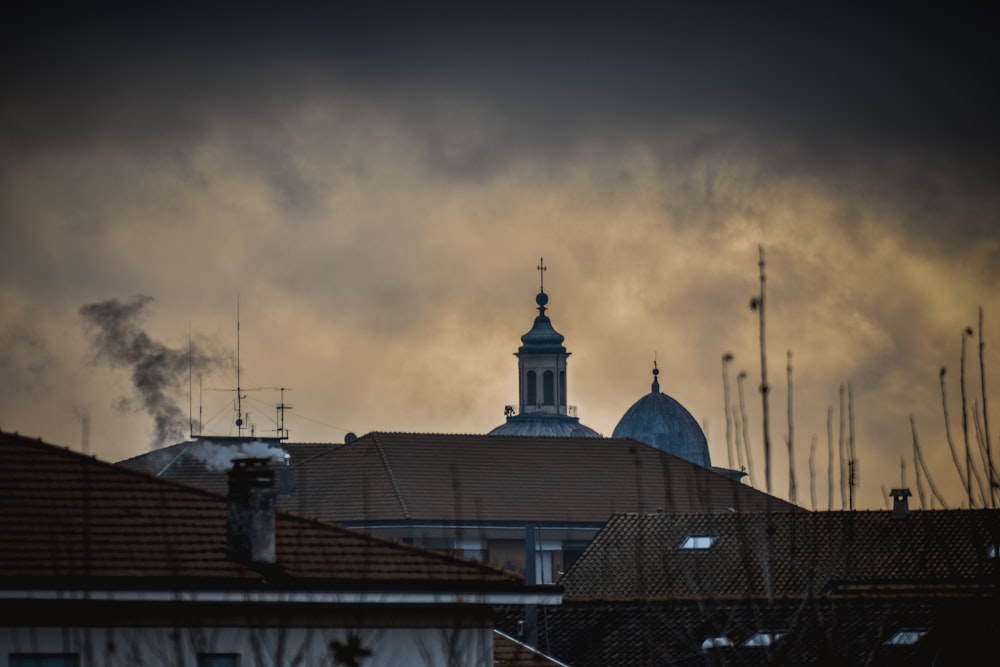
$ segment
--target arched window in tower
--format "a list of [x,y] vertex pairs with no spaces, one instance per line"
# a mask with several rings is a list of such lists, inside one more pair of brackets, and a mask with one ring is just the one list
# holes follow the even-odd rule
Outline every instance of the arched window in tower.
[[554,375],[552,371],[545,371],[543,377],[543,405],[555,405],[555,396]]
[[535,371],[528,371],[526,375],[525,383],[526,385],[525,390],[525,404],[531,406],[537,405],[537,377]]
[[566,392],[566,374],[565,370],[561,370],[559,376],[559,385],[560,407],[566,407],[567,403]]

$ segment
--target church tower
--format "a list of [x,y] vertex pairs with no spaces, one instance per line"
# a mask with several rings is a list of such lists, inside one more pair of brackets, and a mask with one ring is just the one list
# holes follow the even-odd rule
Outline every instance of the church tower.
[[532,329],[521,337],[522,343],[517,353],[519,373],[520,414],[541,413],[567,415],[566,388],[566,373],[567,359],[570,354],[563,345],[564,337],[555,330],[545,313],[548,296],[541,290],[536,298],[539,314],[535,319]]
[[597,432],[579,423],[578,418],[569,414],[567,402],[567,360],[570,355],[563,344],[565,338],[556,331],[546,313],[549,297],[544,291],[544,272],[548,269],[540,259],[538,269],[542,277],[540,290],[535,299],[538,311],[531,330],[521,336],[521,345],[515,355],[518,359],[519,387],[519,412],[513,415],[508,408],[507,422],[491,431],[489,435],[527,435],[601,437]]

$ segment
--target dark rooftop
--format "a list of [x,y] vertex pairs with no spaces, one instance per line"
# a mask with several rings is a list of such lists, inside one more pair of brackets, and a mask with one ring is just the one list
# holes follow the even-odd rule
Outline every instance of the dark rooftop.
[[[0,432],[0,564],[0,577],[17,588],[48,587],[63,581],[100,581],[109,586],[151,586],[158,582],[196,586],[255,587],[263,584],[261,568],[233,560],[226,552],[226,497],[133,471],[35,440]],[[524,590],[520,576],[479,563],[377,538],[360,532],[281,512],[276,517],[277,563],[264,574],[270,583],[332,587],[455,590],[499,591]]]
[[[634,440],[560,437],[497,436],[374,432],[343,445],[308,445],[284,443],[294,474],[294,492],[279,499],[279,506],[327,521],[359,523],[392,520],[479,521],[537,521],[602,523],[617,512],[715,513],[801,510],[797,507],[717,473]],[[224,488],[224,472],[207,470],[206,464],[194,456],[192,443],[182,444],[120,462],[121,466],[158,472],[164,478],[215,490]]]

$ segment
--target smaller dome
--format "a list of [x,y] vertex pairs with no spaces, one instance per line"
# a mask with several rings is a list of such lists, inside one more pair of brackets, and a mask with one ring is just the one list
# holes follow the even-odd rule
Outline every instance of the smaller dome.
[[628,409],[614,429],[613,438],[632,438],[707,468],[712,468],[706,438],[700,426],[693,416],[677,401],[668,395],[660,392],[658,380],[658,370],[654,369],[654,380],[650,393],[642,397]]
[[564,336],[556,331],[552,325],[549,317],[545,314],[548,295],[541,291],[535,298],[539,313],[536,317],[531,330],[521,336],[522,345],[518,351],[518,355],[544,355],[558,353],[567,354],[566,349],[563,345]]
[[505,423],[491,430],[487,435],[506,435],[525,436],[602,438],[601,434],[587,426],[580,423],[578,418],[565,415],[556,415],[541,413],[534,413],[526,415],[516,415],[508,417]]

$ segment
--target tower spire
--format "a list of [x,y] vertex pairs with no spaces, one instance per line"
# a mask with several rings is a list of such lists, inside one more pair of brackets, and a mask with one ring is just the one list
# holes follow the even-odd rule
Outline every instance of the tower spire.
[[547,269],[544,264],[544,260],[543,257],[540,257],[540,261],[538,266],[536,267],[540,274],[540,292],[544,294],[544,273]]

